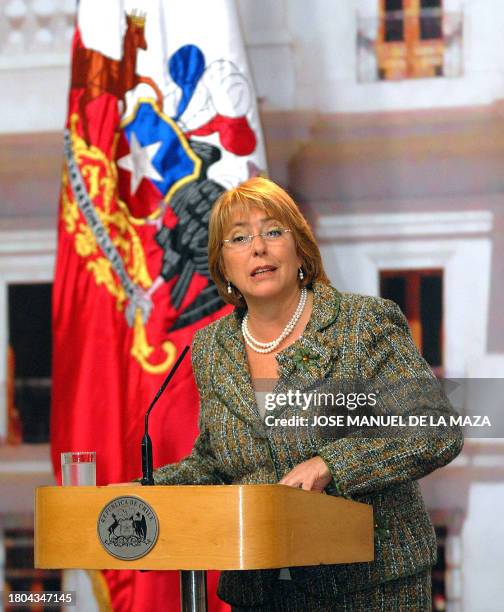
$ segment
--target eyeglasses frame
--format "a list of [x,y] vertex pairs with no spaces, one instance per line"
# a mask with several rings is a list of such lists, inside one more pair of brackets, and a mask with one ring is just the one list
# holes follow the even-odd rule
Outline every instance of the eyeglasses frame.
[[[272,230],[267,230],[267,231],[245,236],[244,236],[247,240],[240,244],[234,246],[242,247],[240,246],[246,247],[250,247],[252,244],[253,238],[260,236],[264,240],[268,242],[271,241],[264,235]],[[275,228],[282,231],[282,237],[286,233],[292,232],[292,230],[287,228]],[[223,239],[223,246],[229,245],[232,241],[232,237],[231,239]],[[233,248],[233,246],[229,247],[227,248]]]

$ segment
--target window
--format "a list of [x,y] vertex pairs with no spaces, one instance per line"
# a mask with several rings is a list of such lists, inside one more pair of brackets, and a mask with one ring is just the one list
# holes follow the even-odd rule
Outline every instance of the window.
[[8,366],[9,371],[8,388],[9,392],[8,409],[8,440],[12,443],[47,443],[49,439],[49,420],[51,389],[51,284],[10,284],[8,288],[9,353]]
[[443,0],[377,0],[379,17],[369,16],[357,16],[357,79],[362,82],[437,77],[458,77],[462,75],[463,57],[462,49],[463,17],[462,11],[456,12],[448,12],[444,9]]
[[[4,593],[22,590],[42,591],[61,589],[61,571],[33,569],[33,487],[54,484],[48,446],[51,366],[51,293],[56,245],[55,232],[43,230],[31,231],[3,231],[0,241],[5,247],[0,254],[0,338],[2,344],[0,352],[0,386],[7,389],[7,394],[0,394],[0,437],[4,472],[0,492],[4,499],[0,516],[0,546],[2,585]],[[9,609],[28,609],[24,606]],[[14,448],[6,445],[19,444]]]
[[381,0],[382,25],[379,30],[377,45],[378,67],[379,77],[384,80],[440,76],[444,74],[443,67],[445,44],[443,39],[442,14],[442,0]]
[[407,318],[413,339],[417,347],[436,374],[441,375],[443,362],[442,329],[442,314],[443,272],[439,269],[430,270],[380,271],[380,295],[397,303]]

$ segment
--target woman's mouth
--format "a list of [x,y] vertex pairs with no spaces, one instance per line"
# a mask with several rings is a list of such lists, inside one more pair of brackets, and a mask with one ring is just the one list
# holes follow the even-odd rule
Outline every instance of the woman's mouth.
[[276,267],[272,266],[259,266],[261,267],[257,267],[251,272],[251,276],[254,277],[268,276],[272,274],[276,269]]

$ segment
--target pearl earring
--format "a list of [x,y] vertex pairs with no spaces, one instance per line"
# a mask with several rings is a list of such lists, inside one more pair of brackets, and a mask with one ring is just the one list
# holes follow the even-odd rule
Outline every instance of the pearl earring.
[[304,278],[304,276],[302,268],[300,266],[299,271],[299,279],[302,281]]
[[230,281],[228,279],[227,286],[227,293],[230,294],[232,293],[232,289]]

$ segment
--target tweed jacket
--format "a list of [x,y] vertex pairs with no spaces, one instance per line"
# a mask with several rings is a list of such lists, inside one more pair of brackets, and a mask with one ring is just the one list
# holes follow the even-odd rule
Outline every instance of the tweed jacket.
[[[435,534],[424,505],[417,480],[451,461],[461,450],[463,443],[462,431],[455,426],[436,433],[421,430],[390,437],[364,437],[359,430],[330,441],[311,432],[293,441],[282,428],[267,428],[259,415],[240,326],[242,313],[237,310],[196,332],[192,352],[193,368],[200,395],[200,432],[191,454],[181,461],[154,470],[155,484],[240,484],[275,483],[299,463],[318,455],[327,463],[333,478],[325,493],[344,496],[373,506],[375,521],[375,561],[363,563],[290,568],[292,579],[300,589],[331,599],[345,593],[362,590],[383,582],[417,573],[435,564],[437,548]],[[403,378],[436,381],[431,371],[414,346],[406,320],[397,305],[384,299],[339,292],[329,284],[313,283],[314,298],[311,317],[301,337],[277,355],[279,378],[278,388],[291,377],[314,380],[359,377],[369,381],[380,380],[388,389],[397,413],[406,415],[418,412],[417,401],[405,396]],[[278,570],[228,571],[222,573],[218,593],[222,599],[236,606],[258,606],[267,601],[268,593],[278,578]],[[442,392],[435,401],[424,402],[423,409],[434,415],[451,415],[452,409]],[[301,368],[298,361],[301,354],[309,357]]]

